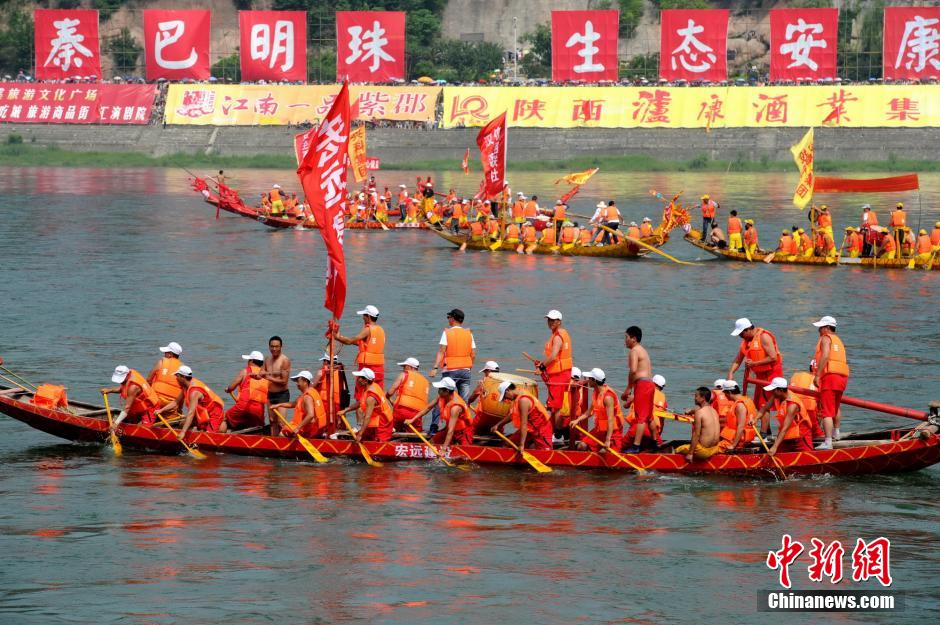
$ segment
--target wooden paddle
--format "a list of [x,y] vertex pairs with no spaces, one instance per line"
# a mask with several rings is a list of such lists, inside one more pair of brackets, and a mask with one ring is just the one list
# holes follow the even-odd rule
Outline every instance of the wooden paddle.
[[0,366],[0,370],[4,371],[6,374],[19,381],[20,384],[25,385],[24,388],[27,390],[34,392],[39,389],[37,386],[29,382],[23,378],[12,371],[1,365]]
[[[384,466],[379,462],[374,460],[362,442],[357,441],[361,454],[366,461],[370,466],[378,468]],[[339,414],[340,417],[346,426],[349,433],[354,436],[358,432],[351,425],[344,414]]]
[[113,421],[108,399],[107,393],[102,392],[102,396],[104,401],[109,425],[109,432],[112,449],[115,456],[122,456],[122,446],[114,429]]
[[831,256],[827,256],[827,264],[834,264],[832,263],[838,264],[841,260],[841,259],[847,239],[847,235],[844,235],[843,240],[837,256],[834,260]]
[[[318,463],[327,463],[328,459],[320,453],[312,443],[298,432],[294,432],[297,439],[314,460]],[[291,431],[293,431],[289,423],[278,410],[275,409],[274,412],[281,422],[283,426],[287,427]],[[304,397],[300,397],[298,401],[302,401]]]
[[502,244],[502,240],[498,239],[490,245],[489,246],[490,251],[495,251],[500,248]]
[[648,472],[643,467],[622,455],[604,443],[592,434],[578,425],[575,425],[574,428],[583,435],[598,443],[616,458],[635,469],[640,474],[645,474]]
[[[779,470],[784,480],[786,480],[787,476],[782,465],[777,457],[773,454],[772,458],[775,464]],[[765,450],[768,455],[770,455],[770,451],[764,439],[759,432],[758,428],[755,428],[755,433],[761,444]]]
[[415,428],[412,424],[408,423],[408,427],[412,430],[427,447],[431,449],[440,460],[449,467],[456,468],[460,470],[469,471],[471,467],[464,465],[458,465],[451,462],[446,458],[442,452],[427,439],[423,435],[420,431]]
[[744,247],[745,254],[748,262],[753,262],[753,259],[748,245],[745,243],[743,247]]
[[[610,228],[602,224],[596,224],[599,228],[624,239],[638,246],[645,248],[678,264],[685,265],[696,266],[701,263],[688,262],[680,260],[662,251],[656,247],[648,244],[638,239],[628,236],[622,232]],[[589,218],[582,215],[574,214],[572,215],[581,218]]]
[[775,251],[768,254],[764,257],[763,262],[769,264],[774,260],[776,253],[776,251]]
[[523,459],[539,473],[549,473],[553,470],[540,461],[528,452],[521,448],[502,433],[497,430],[495,433],[513,448],[522,455]]
[[201,460],[206,459],[205,455],[194,447],[187,444],[172,427],[162,415],[156,414],[157,418],[174,434],[187,451],[193,458]]
[[682,415],[665,411],[659,410],[654,410],[654,416],[661,418],[669,419],[674,420],[679,422],[690,423],[694,423],[694,418],[688,415]]

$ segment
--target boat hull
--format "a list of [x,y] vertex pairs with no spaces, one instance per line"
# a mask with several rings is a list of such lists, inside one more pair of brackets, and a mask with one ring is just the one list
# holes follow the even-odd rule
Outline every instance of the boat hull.
[[[530,253],[542,255],[579,256],[605,258],[639,258],[650,253],[649,249],[641,247],[627,241],[618,244],[602,246],[586,246],[575,245],[567,249],[565,245],[551,246],[539,244]],[[470,240],[468,235],[455,235],[431,227],[432,232],[451,243],[459,247],[466,243],[466,249],[475,250],[491,250],[490,246],[493,242],[486,239],[480,240]],[[644,238],[643,242],[657,248],[662,246],[668,239],[668,235],[665,239],[655,236]],[[509,252],[516,252],[519,243],[503,243],[494,251]]]

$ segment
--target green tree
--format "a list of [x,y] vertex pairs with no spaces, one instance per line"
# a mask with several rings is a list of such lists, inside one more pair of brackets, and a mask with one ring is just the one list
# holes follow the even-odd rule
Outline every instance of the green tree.
[[225,80],[236,83],[241,81],[239,53],[236,53],[219,59],[216,63],[211,66],[211,75],[221,80]]
[[99,11],[100,18],[104,21],[109,20],[111,16],[121,8],[127,2],[124,0],[94,0],[92,6]]
[[308,80],[311,82],[322,82],[320,83],[333,82],[336,80],[336,54],[334,48],[322,48],[318,50],[312,51],[308,54]]
[[0,70],[13,75],[21,68],[29,72],[34,54],[34,26],[31,12],[23,9],[13,9],[6,16],[5,22],[0,28]]
[[143,51],[142,47],[133,37],[128,28],[124,27],[118,34],[105,38],[103,45],[104,52],[111,57],[114,66],[114,70],[116,74],[135,73],[139,59]]
[[529,78],[551,78],[552,53],[551,46],[551,29],[549,23],[537,24],[535,31],[524,34],[521,42],[529,44],[529,50],[520,58],[522,72]]
[[644,0],[619,0],[620,14],[620,35],[626,38],[632,38],[634,35],[644,13]]
[[711,8],[709,4],[706,0],[653,0],[653,4],[657,6],[659,10],[682,9],[706,9]]

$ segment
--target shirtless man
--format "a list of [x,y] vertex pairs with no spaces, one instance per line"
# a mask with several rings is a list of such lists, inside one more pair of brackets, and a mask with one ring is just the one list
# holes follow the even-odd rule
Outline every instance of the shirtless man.
[[689,412],[694,418],[691,445],[682,445],[676,449],[676,453],[685,455],[687,462],[693,462],[693,460],[703,461],[708,459],[713,455],[722,451],[719,445],[720,435],[720,425],[717,411],[711,405],[711,391],[703,386],[696,389],[694,396],[695,408]]
[[[290,402],[289,379],[290,379],[291,363],[290,359],[282,353],[282,339],[278,336],[272,336],[269,340],[269,348],[270,356],[265,357],[263,369],[252,377],[259,379],[266,379],[268,383],[268,406]],[[278,436],[280,432],[279,419],[269,417],[272,436]]]
[[632,402],[636,421],[636,433],[631,446],[624,450],[628,453],[639,453],[643,436],[648,427],[655,440],[659,435],[653,420],[653,412],[656,387],[652,380],[652,366],[648,352],[640,345],[642,338],[642,330],[636,326],[630,326],[625,332],[625,345],[629,352],[628,360],[629,372],[626,389],[620,398],[628,405]]
[[727,237],[721,228],[713,222],[712,229],[708,240],[708,244],[723,249],[727,247],[728,241]]

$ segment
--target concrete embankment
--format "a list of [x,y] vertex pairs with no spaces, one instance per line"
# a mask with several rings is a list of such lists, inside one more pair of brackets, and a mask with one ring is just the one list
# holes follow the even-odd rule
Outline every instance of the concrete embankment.
[[[642,156],[664,160],[685,160],[704,155],[713,160],[784,161],[790,159],[789,147],[801,137],[805,129],[735,129],[714,129],[710,133],[697,129],[511,129],[509,143],[510,161],[557,161],[580,157],[605,156]],[[37,146],[52,146],[71,151],[133,152],[160,157],[179,153],[227,156],[283,155],[291,153],[293,136],[298,130],[284,127],[227,127],[87,126],[4,124],[0,126],[0,143],[10,134],[21,135],[25,143]],[[937,160],[936,146],[940,144],[940,128],[897,129],[877,128],[817,128],[816,133],[817,159],[860,161],[885,161],[891,159]],[[377,156],[386,164],[405,165],[413,161],[459,161],[467,147],[474,147],[477,129],[432,130],[389,128],[369,129],[367,140],[369,156]]]

